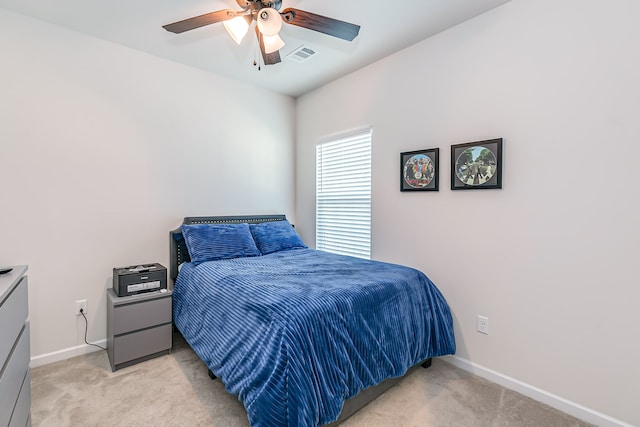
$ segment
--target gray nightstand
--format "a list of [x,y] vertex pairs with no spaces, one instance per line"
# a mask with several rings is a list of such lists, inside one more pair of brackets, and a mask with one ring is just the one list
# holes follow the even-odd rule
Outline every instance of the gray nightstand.
[[114,371],[170,352],[172,345],[172,291],[162,292],[158,291],[123,297],[118,297],[112,289],[107,289],[107,351],[112,370]]

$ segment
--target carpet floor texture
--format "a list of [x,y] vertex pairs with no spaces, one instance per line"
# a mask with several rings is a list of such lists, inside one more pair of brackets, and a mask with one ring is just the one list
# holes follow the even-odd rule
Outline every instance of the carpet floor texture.
[[[204,365],[179,335],[175,334],[173,350],[170,355],[160,357],[112,372],[105,351],[96,352],[32,369],[32,425],[45,427],[92,426],[126,427],[149,426],[178,426],[249,427],[246,413],[241,403],[233,396],[226,392],[220,380],[211,380]],[[468,426],[489,427],[509,426],[586,427],[591,425],[501,386],[482,379],[441,360],[435,359],[430,368],[416,370],[391,389],[341,424],[341,427],[462,427]]]

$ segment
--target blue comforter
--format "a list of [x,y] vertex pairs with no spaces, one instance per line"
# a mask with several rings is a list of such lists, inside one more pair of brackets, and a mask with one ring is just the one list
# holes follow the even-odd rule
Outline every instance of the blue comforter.
[[401,376],[412,366],[427,358],[455,353],[455,345],[451,314],[446,301],[433,283],[421,271],[397,265],[337,255],[310,249],[295,249],[257,257],[212,261],[196,265],[188,263],[182,265],[173,293],[175,324],[186,340],[208,367],[245,406],[251,426],[316,426],[334,421],[340,414],[344,401],[364,389],[391,377]]

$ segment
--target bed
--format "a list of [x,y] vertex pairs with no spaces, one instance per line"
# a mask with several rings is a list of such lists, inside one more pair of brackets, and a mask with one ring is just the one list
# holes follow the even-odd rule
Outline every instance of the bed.
[[227,390],[244,403],[251,426],[308,426],[335,425],[381,394],[414,369],[430,366],[431,358],[456,353],[451,313],[444,297],[424,273],[409,267],[333,254],[308,248],[284,215],[261,216],[187,217],[180,228],[170,232],[170,277],[174,281],[173,300],[175,327],[208,368],[212,378],[220,378]]

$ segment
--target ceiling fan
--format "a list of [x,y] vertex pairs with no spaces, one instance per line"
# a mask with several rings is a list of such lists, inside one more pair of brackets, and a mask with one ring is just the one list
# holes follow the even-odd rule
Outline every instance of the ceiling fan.
[[162,26],[166,30],[177,34],[215,23],[222,22],[228,32],[239,45],[254,20],[257,24],[255,30],[265,66],[281,62],[279,51],[285,44],[278,35],[283,22],[319,32],[351,42],[359,34],[360,26],[309,12],[293,8],[288,8],[279,13],[283,0],[235,0],[242,10],[238,11],[225,9],[190,18]]

